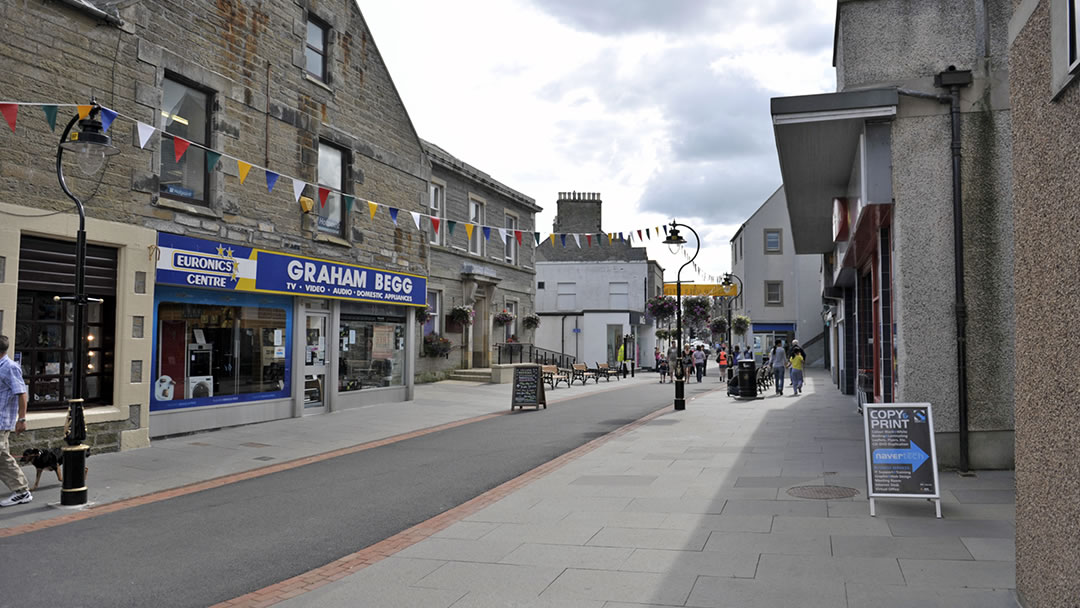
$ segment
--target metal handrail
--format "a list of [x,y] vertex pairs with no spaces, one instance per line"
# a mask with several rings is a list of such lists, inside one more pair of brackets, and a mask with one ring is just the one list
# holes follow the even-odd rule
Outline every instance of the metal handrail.
[[555,365],[561,368],[570,368],[576,361],[576,357],[567,354],[538,347],[530,343],[513,343],[495,343],[496,357],[498,364],[533,363],[544,365]]

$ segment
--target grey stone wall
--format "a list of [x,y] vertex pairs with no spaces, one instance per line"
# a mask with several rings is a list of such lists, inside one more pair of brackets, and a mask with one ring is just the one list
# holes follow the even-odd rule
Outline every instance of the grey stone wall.
[[[1013,24],[1017,33],[1009,52],[1013,139],[1014,239],[1015,243],[1016,325],[1015,387],[1016,423],[1016,572],[1018,593],[1025,607],[1038,608],[1075,605],[1080,595],[1080,513],[1080,479],[1078,439],[1080,433],[1075,380],[1080,374],[1080,360],[1076,355],[1076,344],[1080,343],[1080,290],[1076,279],[1080,258],[1076,237],[1080,234],[1080,172],[1076,171],[1080,163],[1080,82],[1072,81],[1054,99],[1051,84],[1051,25],[1063,16],[1063,2],[1039,1],[1030,17]],[[1051,7],[1060,11],[1052,18]]]
[[[87,438],[83,443],[90,446],[90,454],[119,451],[121,444],[121,432],[140,428],[140,405],[132,405],[128,407],[129,417],[125,420],[87,424]],[[11,433],[9,437],[10,453],[18,457],[27,448],[47,449],[64,446],[64,430],[62,426],[37,429],[18,434]]]

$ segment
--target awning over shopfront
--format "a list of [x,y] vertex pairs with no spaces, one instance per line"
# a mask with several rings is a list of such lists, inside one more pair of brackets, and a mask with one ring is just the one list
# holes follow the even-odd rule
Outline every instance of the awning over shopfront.
[[796,254],[819,254],[834,251],[832,225],[834,198],[847,196],[849,183],[856,162],[856,153],[867,120],[889,119],[896,115],[898,96],[896,89],[888,88],[803,96],[772,98],[771,103],[774,130]]

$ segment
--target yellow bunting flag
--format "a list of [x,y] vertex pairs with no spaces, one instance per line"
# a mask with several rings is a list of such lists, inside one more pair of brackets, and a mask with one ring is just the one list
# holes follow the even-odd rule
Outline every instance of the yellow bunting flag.
[[252,165],[243,161],[237,160],[238,167],[240,183],[243,184],[249,172],[252,167]]
[[374,219],[377,209],[378,205],[374,202],[368,201],[369,209],[369,211],[371,219]]
[[465,226],[467,236],[467,240],[471,241],[473,232],[475,226],[471,223],[467,223]]
[[554,247],[555,239],[555,234],[553,233],[549,235],[549,237],[552,247]]
[[80,119],[86,119],[90,112],[93,106],[91,105],[77,105],[78,114]]
[[609,241],[609,245],[613,244],[612,243],[614,234],[613,233],[609,233],[607,234]]

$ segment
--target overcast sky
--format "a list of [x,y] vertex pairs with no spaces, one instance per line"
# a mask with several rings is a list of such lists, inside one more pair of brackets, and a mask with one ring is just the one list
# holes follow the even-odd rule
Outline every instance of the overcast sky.
[[[559,191],[601,192],[605,232],[627,232],[676,220],[693,226],[702,237],[702,248],[697,260],[704,273],[721,274],[730,269],[729,238],[781,183],[769,112],[769,97],[835,91],[835,72],[830,63],[836,0],[399,0],[357,0],[419,135],[533,199],[545,210],[537,216],[537,231],[550,232]],[[649,247],[650,257],[660,262],[670,280],[685,259],[658,243]],[[681,278],[701,281],[688,267]]]

